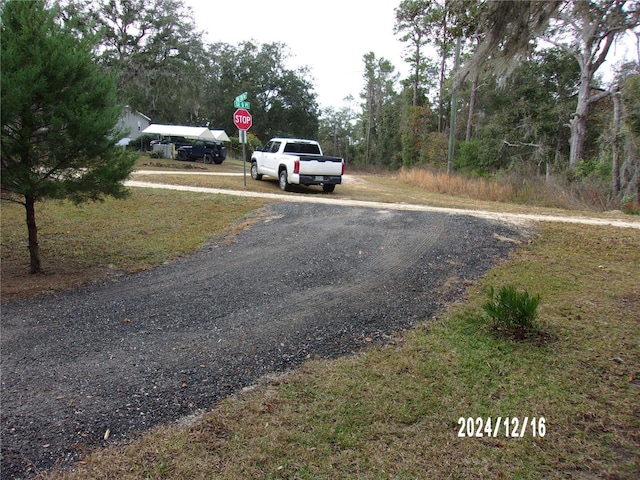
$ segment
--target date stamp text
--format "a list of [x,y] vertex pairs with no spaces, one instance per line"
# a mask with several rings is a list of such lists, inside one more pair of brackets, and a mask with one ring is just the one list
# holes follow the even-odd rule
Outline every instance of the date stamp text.
[[546,434],[546,422],[545,417],[499,417],[495,418],[467,417],[460,417],[457,422],[459,426],[458,433],[458,437],[474,437],[478,438],[485,437],[521,438],[530,435],[533,437],[544,437]]

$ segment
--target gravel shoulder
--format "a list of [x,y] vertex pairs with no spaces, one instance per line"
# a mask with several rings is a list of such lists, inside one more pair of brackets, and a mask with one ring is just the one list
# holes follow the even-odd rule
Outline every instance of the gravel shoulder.
[[260,221],[230,242],[220,240],[183,259],[145,272],[124,276],[80,290],[2,303],[1,383],[2,421],[2,478],[28,478],[57,464],[69,464],[94,448],[134,437],[136,433],[208,409],[220,400],[268,375],[293,369],[311,357],[333,358],[357,352],[373,343],[384,344],[391,335],[429,318],[449,303],[459,300],[467,286],[507,255],[526,234],[524,228],[491,219],[441,213],[298,202],[273,204],[266,208]]

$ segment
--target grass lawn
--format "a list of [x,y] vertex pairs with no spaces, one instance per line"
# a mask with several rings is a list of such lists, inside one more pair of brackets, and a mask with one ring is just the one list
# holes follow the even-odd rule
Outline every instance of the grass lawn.
[[[510,259],[488,272],[481,281],[469,288],[466,298],[412,331],[399,335],[391,345],[334,361],[311,360],[299,370],[228,399],[188,424],[162,426],[129,443],[93,453],[69,472],[55,472],[43,478],[60,479],[232,479],[259,478],[282,479],[494,478],[549,479],[584,478],[639,479],[640,473],[640,230],[544,223],[537,225],[532,243],[520,246]],[[134,190],[131,199],[77,207],[51,201],[37,206],[45,268],[55,277],[57,269],[133,270],[163,263],[206,242],[213,236],[229,234],[251,222],[251,212],[264,203],[257,200],[177,192]],[[487,288],[511,284],[541,296],[540,313],[541,333],[519,342],[493,331],[481,314]],[[11,261],[29,265],[23,250],[26,230],[19,207],[2,205],[2,255],[3,295]],[[492,419],[491,433],[481,429],[482,436],[460,437],[460,418],[467,419]],[[519,420],[517,436],[506,435],[506,418]],[[535,431],[529,422],[535,417]]]
[[265,201],[221,195],[207,195],[146,189],[132,189],[130,197],[124,200],[107,199],[103,202],[89,203],[76,206],[68,202],[56,201],[37,202],[36,209],[39,239],[44,275],[30,275],[25,211],[24,206],[3,201],[1,239],[2,299],[25,296],[71,288],[121,272],[133,272],[152,267],[195,250],[214,237],[228,234],[251,223],[251,213],[263,205]]

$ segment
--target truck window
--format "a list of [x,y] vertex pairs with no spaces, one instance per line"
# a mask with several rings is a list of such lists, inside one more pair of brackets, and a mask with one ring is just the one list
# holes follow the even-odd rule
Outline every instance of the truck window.
[[279,152],[278,151],[280,147],[281,143],[281,142],[274,142],[272,146],[270,151],[273,153]]
[[313,154],[319,155],[320,151],[318,145],[313,143],[296,143],[292,142],[287,144],[284,151],[287,153]]

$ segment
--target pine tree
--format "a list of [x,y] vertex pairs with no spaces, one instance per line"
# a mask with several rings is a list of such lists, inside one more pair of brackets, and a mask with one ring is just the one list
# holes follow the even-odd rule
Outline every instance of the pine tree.
[[47,9],[45,0],[28,1],[10,0],[2,6],[1,31],[1,73],[1,183],[2,199],[21,203],[25,206],[28,230],[31,274],[42,272],[34,204],[43,199],[69,199],[77,203],[101,199],[105,196],[122,197],[128,193],[122,182],[131,173],[135,159],[127,155],[114,144],[120,139],[115,127],[122,109],[117,103],[117,83],[115,78],[102,72],[93,60],[90,45],[56,22],[56,11]]

